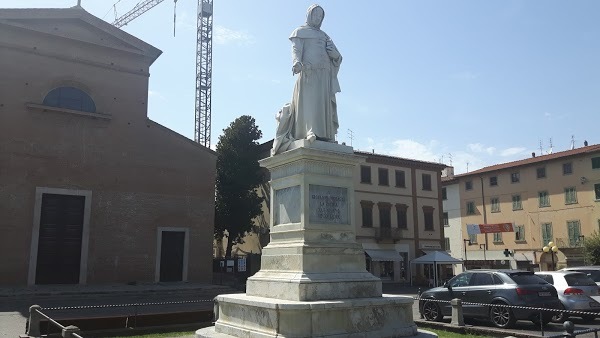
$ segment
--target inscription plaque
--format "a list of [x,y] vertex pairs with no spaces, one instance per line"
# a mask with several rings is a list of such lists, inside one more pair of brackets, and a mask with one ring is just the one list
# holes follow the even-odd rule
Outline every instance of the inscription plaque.
[[350,224],[349,210],[348,205],[348,193],[347,188],[316,185],[309,185],[309,222],[314,223],[339,224]]

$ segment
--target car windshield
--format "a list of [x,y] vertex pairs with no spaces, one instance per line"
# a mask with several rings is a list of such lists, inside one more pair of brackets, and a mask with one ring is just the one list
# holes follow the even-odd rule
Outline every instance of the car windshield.
[[594,286],[597,284],[592,279],[585,274],[583,273],[577,273],[573,274],[568,274],[564,276],[566,281],[569,286]]
[[543,279],[538,276],[533,274],[534,273],[514,273],[516,274],[511,274],[509,275],[512,280],[517,284],[519,285],[536,284],[547,284],[547,282]]

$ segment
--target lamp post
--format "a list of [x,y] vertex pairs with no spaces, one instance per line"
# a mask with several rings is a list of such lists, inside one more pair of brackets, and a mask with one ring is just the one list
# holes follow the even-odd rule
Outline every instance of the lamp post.
[[485,264],[487,269],[487,260],[486,256],[487,244],[480,244],[479,246],[480,250],[483,249],[484,257],[484,262]]
[[466,269],[466,262],[468,261],[467,256],[467,245],[472,245],[471,240],[469,239],[463,239],[464,245],[464,256],[463,269],[463,273]]
[[551,254],[552,264],[552,271],[555,271],[555,264],[554,255],[557,251],[558,253],[558,247],[553,243],[555,242],[550,241],[546,247],[545,245],[542,249],[544,253],[549,253]]

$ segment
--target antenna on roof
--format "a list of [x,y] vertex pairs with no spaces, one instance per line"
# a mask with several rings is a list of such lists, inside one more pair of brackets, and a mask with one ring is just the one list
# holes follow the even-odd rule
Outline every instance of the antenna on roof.
[[466,162],[466,171],[469,172],[469,162]]
[[354,145],[353,144],[354,134],[352,130],[351,129],[347,129],[348,138],[350,139],[350,144],[351,142],[350,146]]
[[552,138],[549,139],[550,147],[549,154],[552,154],[553,153],[553,149]]
[[541,139],[539,140],[539,144],[540,154],[543,155],[544,155],[543,148],[543,144]]
[[453,154],[449,153],[449,165],[452,166],[452,155]]
[[575,149],[575,142],[574,135],[572,135],[571,140],[571,150]]
[[77,2],[77,6],[81,7],[81,0],[78,0]]

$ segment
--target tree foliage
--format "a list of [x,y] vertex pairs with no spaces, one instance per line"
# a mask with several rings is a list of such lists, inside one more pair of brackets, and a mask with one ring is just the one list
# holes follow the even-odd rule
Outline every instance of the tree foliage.
[[263,199],[257,195],[255,188],[261,183],[260,167],[258,163],[260,152],[258,140],[262,137],[262,133],[255,124],[255,119],[250,116],[244,115],[233,121],[223,132],[216,147],[217,157],[215,220],[215,238],[219,240],[225,236],[225,230],[228,234],[228,243],[226,251],[226,257],[230,257],[233,244],[242,243],[244,235],[253,228],[253,218],[261,214],[261,203]]
[[594,232],[590,237],[586,237],[583,244],[584,259],[586,265],[600,265],[600,235],[598,232]]

